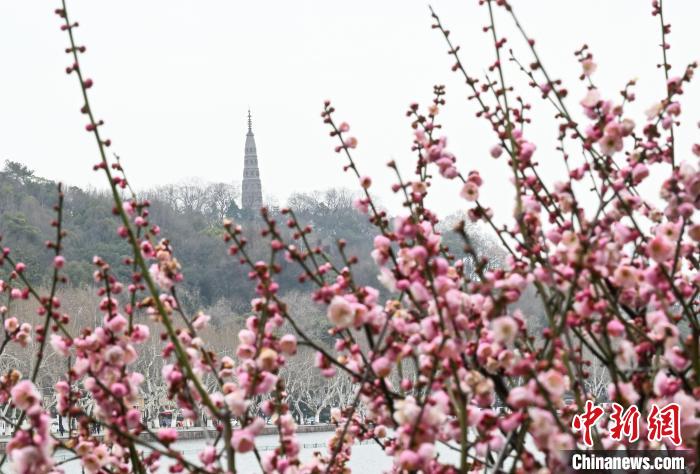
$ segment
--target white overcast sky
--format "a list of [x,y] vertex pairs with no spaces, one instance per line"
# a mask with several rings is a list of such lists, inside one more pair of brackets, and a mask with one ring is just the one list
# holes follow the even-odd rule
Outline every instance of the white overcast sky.
[[[76,32],[79,43],[87,45],[83,71],[96,82],[91,94],[96,114],[107,122],[105,132],[112,140],[136,189],[197,177],[209,181],[241,181],[247,107],[252,109],[264,193],[284,199],[292,192],[356,185],[341,169],[342,163],[319,115],[324,98],[334,100],[338,119],[348,120],[360,142],[356,154],[361,170],[376,177],[374,190],[387,205],[392,203],[387,161],[396,158],[408,175],[412,170],[411,131],[404,113],[409,102],[429,103],[433,84],[447,84],[447,105],[441,120],[463,171],[478,166],[486,180],[483,200],[500,212],[510,212],[507,163],[490,159],[487,152],[494,140],[484,122],[474,118],[475,105],[466,101],[467,88],[451,70],[443,39],[431,26],[427,2],[410,0],[299,1],[167,0],[69,0],[70,15],[82,25]],[[0,5],[0,158],[23,162],[43,176],[81,186],[103,187],[103,177],[90,170],[97,157],[94,141],[84,130],[84,117],[79,114],[80,97],[74,77],[62,72],[70,60],[63,52],[67,40],[53,11],[59,1],[1,0]],[[639,123],[643,111],[664,93],[662,74],[655,66],[660,57],[658,19],[650,16],[650,0],[514,0],[516,10],[553,75],[564,79],[572,93],[570,109],[576,110],[584,89],[578,80],[579,68],[572,52],[585,42],[589,44],[599,65],[595,78],[605,96],[616,98],[628,78],[639,78],[638,102],[631,110]],[[475,75],[483,72],[494,56],[489,37],[481,32],[487,16],[476,0],[435,0],[432,4],[461,46],[464,61]],[[666,0],[666,17],[672,24],[670,57],[677,73],[688,62],[700,58],[700,1]],[[551,139],[557,134],[549,106],[530,93],[521,76],[509,70],[507,81],[521,85],[520,91],[534,98],[534,116],[540,121],[527,132],[539,144],[537,155],[546,177],[555,178],[563,170]],[[679,142],[683,155],[698,136],[695,124],[700,118],[700,85],[690,86],[685,98],[684,129]],[[440,181],[432,205],[445,213],[460,207],[455,188]],[[530,60],[508,17],[497,15],[498,29],[525,62]]]

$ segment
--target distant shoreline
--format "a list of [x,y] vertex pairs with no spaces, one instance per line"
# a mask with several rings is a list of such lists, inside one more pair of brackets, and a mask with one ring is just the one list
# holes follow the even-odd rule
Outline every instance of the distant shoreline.
[[[214,439],[220,433],[214,428],[192,427],[194,428],[185,428],[177,430],[178,436],[178,441],[195,440],[211,438]],[[298,425],[296,433],[330,432],[335,430],[335,425],[329,424],[317,424],[313,425]],[[277,425],[266,425],[263,429],[259,436],[274,435],[278,433]],[[0,454],[3,454],[7,445],[11,438],[9,437],[0,438]],[[142,432],[139,436],[146,440],[153,440],[154,438],[149,432]],[[101,439],[103,435],[95,435],[94,438]]]

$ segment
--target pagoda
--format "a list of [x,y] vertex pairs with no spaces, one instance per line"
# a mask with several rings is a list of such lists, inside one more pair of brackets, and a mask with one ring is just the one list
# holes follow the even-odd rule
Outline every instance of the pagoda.
[[252,120],[250,110],[248,110],[248,130],[245,143],[244,166],[242,186],[242,210],[258,212],[263,207],[261,183],[258,166],[256,147],[254,136],[252,129]]

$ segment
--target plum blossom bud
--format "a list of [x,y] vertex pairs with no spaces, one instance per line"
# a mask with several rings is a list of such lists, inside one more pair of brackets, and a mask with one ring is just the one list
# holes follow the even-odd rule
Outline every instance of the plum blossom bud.
[[429,300],[430,296],[429,292],[424,285],[417,281],[410,284],[410,291],[411,295],[417,302],[421,303]]
[[238,358],[243,359],[248,359],[252,358],[255,354],[255,346],[248,344],[240,344],[237,349],[236,354]]
[[647,247],[647,252],[650,258],[659,263],[663,262],[667,260],[673,256],[673,245],[665,237],[661,236],[655,236],[649,243]]
[[192,324],[195,329],[199,331],[205,328],[210,320],[210,316],[200,312],[195,319]]
[[207,465],[213,464],[216,460],[216,448],[213,446],[206,446],[199,454],[199,458],[201,462]]
[[127,411],[126,418],[127,425],[131,428],[135,428],[140,425],[141,419],[141,415],[139,409],[132,408]]
[[397,283],[396,279],[393,274],[393,272],[385,267],[380,268],[380,273],[377,278],[382,285],[387,289],[392,292],[397,291]]
[[31,381],[27,380],[22,380],[13,387],[10,393],[14,404],[16,407],[22,410],[27,410],[33,406],[39,404],[41,397],[37,389]]
[[147,325],[138,324],[133,326],[131,333],[131,338],[134,343],[140,343],[144,342],[149,338],[150,334],[150,330]]
[[141,243],[141,251],[144,257],[147,258],[153,258],[154,256],[154,247],[149,241],[145,240]]
[[333,298],[328,308],[327,315],[328,318],[332,324],[339,328],[346,328],[352,325],[354,321],[354,311],[350,303],[346,299],[341,296],[336,295]]
[[246,400],[244,390],[235,390],[224,396],[224,400],[227,406],[235,416],[242,416],[248,408],[249,402]]
[[663,102],[658,102],[656,103],[655,103],[649,108],[645,111],[648,120],[652,120],[656,118],[660,114],[664,107],[664,106]]
[[62,269],[65,264],[65,259],[63,256],[59,255],[55,257],[54,256],[53,264],[56,269]]
[[238,336],[239,340],[242,344],[251,345],[255,344],[256,337],[255,335],[251,330],[247,329],[243,329],[239,331]]
[[569,383],[568,378],[555,369],[551,369],[538,375],[538,380],[549,393],[552,398],[557,399],[561,397],[568,388]]
[[420,465],[421,460],[419,454],[413,451],[409,450],[405,450],[400,453],[398,461],[399,466],[404,470],[409,471],[414,471],[418,469]]
[[291,334],[286,334],[280,339],[279,344],[280,350],[284,353],[288,355],[294,355],[297,350],[297,340],[295,336]]
[[614,337],[618,337],[623,336],[625,332],[625,328],[623,324],[617,319],[613,319],[607,323],[606,328],[609,334]]
[[124,351],[121,347],[117,346],[110,346],[104,353],[104,358],[109,364],[117,366],[119,365],[123,365]]
[[635,126],[635,124],[633,120],[628,118],[626,118],[622,120],[621,124],[623,135],[626,136],[630,135],[633,131]]
[[585,108],[592,108],[596,106],[600,102],[601,98],[599,91],[596,89],[589,89],[583,100],[582,98],[581,105]]
[[237,453],[245,453],[250,451],[255,447],[254,441],[254,437],[252,433],[246,428],[234,431],[231,442],[232,446]]
[[111,385],[110,389],[114,396],[119,398],[123,397],[128,393],[125,385],[121,383],[118,382]]
[[382,356],[378,358],[372,362],[372,368],[373,370],[379,378],[383,378],[389,375],[391,371],[391,363],[387,357]]
[[32,328],[29,323],[22,323],[19,328],[18,332],[16,333],[15,338],[16,342],[22,347],[26,347],[31,340],[31,332]]
[[63,337],[57,334],[51,334],[49,342],[53,349],[58,353],[64,356],[69,356],[69,347]]
[[590,58],[583,60],[581,63],[583,71],[583,75],[587,77],[589,77],[595,72],[597,68],[597,64]]
[[490,150],[490,155],[495,159],[499,158],[503,152],[503,148],[499,145],[494,145]]
[[4,323],[4,327],[6,332],[11,333],[13,333],[18,330],[19,326],[19,323],[16,317],[11,317],[7,319],[6,319]]
[[470,181],[464,182],[464,184],[459,196],[468,201],[472,202],[478,200],[479,196],[479,187],[474,183]]
[[340,423],[342,416],[341,410],[337,407],[332,407],[330,413],[330,417],[332,422],[336,423]]
[[261,405],[260,406],[260,410],[267,416],[272,416],[275,410],[275,405],[272,399],[268,399],[268,400],[263,401]]
[[382,235],[377,235],[374,239],[374,245],[375,249],[385,252],[387,252],[390,248],[391,242],[386,236]]
[[700,157],[700,144],[696,144],[698,143],[692,145],[692,153],[698,157]]
[[257,361],[260,367],[264,370],[273,371],[277,366],[277,359],[278,355],[276,351],[270,348],[266,347],[261,350],[259,355]]
[[694,224],[690,226],[688,230],[688,234],[693,240],[697,242],[700,241],[700,224]]
[[647,167],[643,164],[639,163],[633,168],[632,175],[635,184],[639,184],[643,180],[649,175],[649,171]]
[[260,379],[255,387],[254,393],[258,394],[262,394],[269,393],[273,389],[278,377],[269,372],[263,372]]
[[164,444],[168,445],[176,441],[178,436],[177,431],[173,428],[164,428],[159,430],[157,434],[158,439]]
[[511,344],[515,339],[518,333],[518,326],[516,321],[511,316],[502,316],[491,321],[491,328],[494,334],[494,339],[498,342],[505,344]]
[[638,271],[634,267],[627,265],[619,265],[615,270],[613,277],[614,282],[618,285],[624,288],[634,287],[637,283],[638,279],[637,278]]
[[525,386],[518,386],[520,387],[515,387],[509,392],[507,402],[508,400],[508,404],[516,408],[522,408],[528,406],[530,402],[534,397],[534,395],[530,389]]
[[359,212],[365,214],[369,211],[369,203],[367,199],[358,197],[354,199],[353,200],[352,204],[354,209],[355,209]]
[[126,329],[128,322],[126,318],[120,314],[117,314],[107,321],[105,325],[108,329],[114,333],[120,333]]

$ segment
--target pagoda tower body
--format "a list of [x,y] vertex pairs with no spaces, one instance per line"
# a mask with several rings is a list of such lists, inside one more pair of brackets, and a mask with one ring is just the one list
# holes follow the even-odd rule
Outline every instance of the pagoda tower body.
[[248,112],[248,130],[245,143],[244,166],[242,188],[242,209],[258,212],[263,205],[262,198],[261,183],[258,166],[256,147],[254,136],[252,129],[252,122],[250,110]]

